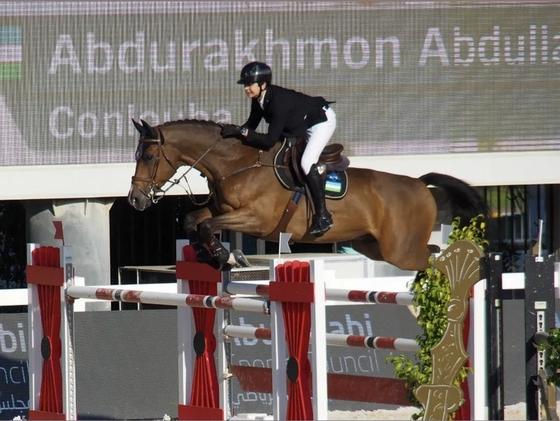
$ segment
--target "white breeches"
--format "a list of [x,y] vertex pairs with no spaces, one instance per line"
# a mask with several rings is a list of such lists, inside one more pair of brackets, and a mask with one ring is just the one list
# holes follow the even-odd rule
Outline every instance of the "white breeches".
[[315,125],[308,129],[307,133],[308,137],[307,145],[301,159],[301,165],[306,175],[309,173],[311,166],[317,162],[321,153],[334,133],[336,126],[336,115],[331,106],[324,112],[326,113],[327,121]]

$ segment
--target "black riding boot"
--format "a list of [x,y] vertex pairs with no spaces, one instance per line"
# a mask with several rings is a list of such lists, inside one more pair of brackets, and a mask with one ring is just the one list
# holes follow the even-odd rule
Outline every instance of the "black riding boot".
[[315,212],[313,219],[313,224],[310,230],[310,233],[319,237],[325,234],[333,225],[331,214],[326,210],[325,195],[325,191],[324,189],[325,183],[318,171],[316,164],[313,164],[307,177],[307,184],[311,193],[313,201]]

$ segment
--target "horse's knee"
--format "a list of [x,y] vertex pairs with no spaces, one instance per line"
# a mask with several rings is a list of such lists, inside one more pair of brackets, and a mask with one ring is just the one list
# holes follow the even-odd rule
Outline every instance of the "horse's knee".
[[183,221],[183,228],[189,237],[197,233],[197,226],[196,221],[194,217],[187,214],[184,218]]
[[209,220],[208,220],[201,222],[198,227],[198,232],[201,238],[205,243],[209,243],[213,237],[214,235],[214,231],[210,225]]

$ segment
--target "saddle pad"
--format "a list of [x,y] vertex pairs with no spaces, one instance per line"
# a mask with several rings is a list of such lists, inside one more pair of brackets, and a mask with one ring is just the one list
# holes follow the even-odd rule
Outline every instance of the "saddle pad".
[[[291,172],[291,169],[284,166],[284,157],[288,148],[288,142],[285,140],[282,146],[276,154],[274,160],[275,167],[274,168],[275,173],[281,185],[287,190],[300,192],[305,194],[305,189],[302,185],[294,183],[294,178]],[[334,172],[336,171],[327,171],[327,178],[325,188],[325,198],[336,200],[342,198],[346,195],[348,187],[348,179],[346,171]]]

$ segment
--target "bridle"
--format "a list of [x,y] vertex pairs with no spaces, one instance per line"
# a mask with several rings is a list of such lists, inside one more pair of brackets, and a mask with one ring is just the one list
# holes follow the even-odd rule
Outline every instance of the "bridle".
[[[136,175],[132,176],[132,185],[136,182],[149,182],[149,189],[147,193],[142,189],[138,189],[142,194],[148,198],[155,204],[164,196],[166,191],[163,191],[163,194],[159,195],[162,190],[158,186],[155,180],[157,173],[161,156],[163,156],[168,163],[174,168],[167,156],[165,154],[160,139],[150,139],[142,137],[139,141],[140,144],[157,144],[158,153],[156,157],[154,157],[155,161],[150,178],[137,176]],[[138,160],[142,159],[142,156],[138,156]]]
[[[167,156],[164,151],[164,146],[163,135],[160,130],[156,128],[159,135],[157,139],[141,137],[139,141],[140,144],[157,144],[158,153],[150,178],[136,176],[132,176],[132,185],[137,181],[149,183],[149,189],[148,194],[141,189],[137,189],[154,204],[158,203],[173,186],[177,185],[184,189],[193,204],[198,205],[204,205],[209,202],[214,192],[210,184],[209,185],[210,192],[207,198],[203,201],[199,203],[194,200],[194,193],[186,176],[217,144],[217,142],[212,145],[179,177],[175,179],[168,180],[163,184],[170,183],[166,188],[159,188],[155,180],[157,173],[161,155],[176,173],[179,167],[175,167]],[[186,181],[187,188],[180,184],[183,179]],[[137,160],[142,159],[141,155]]]

